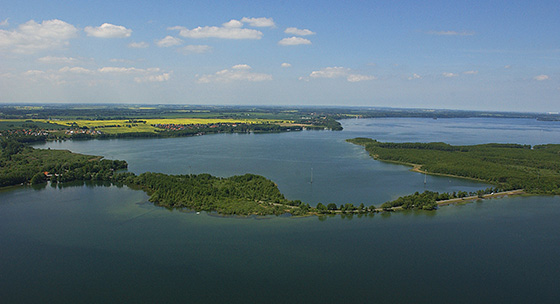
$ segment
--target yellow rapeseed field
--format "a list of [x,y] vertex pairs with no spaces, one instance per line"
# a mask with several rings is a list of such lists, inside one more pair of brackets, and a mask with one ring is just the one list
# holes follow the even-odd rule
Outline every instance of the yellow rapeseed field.
[[216,119],[194,118],[172,118],[168,119],[137,119],[136,122],[132,122],[126,119],[118,120],[41,120],[35,119],[34,121],[58,124],[73,127],[80,127],[95,128],[104,133],[112,134],[119,133],[142,132],[155,132],[157,128],[151,125],[161,124],[166,125],[171,124],[182,125],[199,124],[203,125],[221,123],[244,123],[248,124],[263,123],[270,123],[275,124],[284,123],[288,123],[291,121],[256,119]]

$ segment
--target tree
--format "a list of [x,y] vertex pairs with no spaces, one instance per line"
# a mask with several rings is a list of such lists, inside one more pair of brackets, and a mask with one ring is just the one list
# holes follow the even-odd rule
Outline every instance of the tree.
[[39,184],[45,182],[45,177],[44,173],[40,173],[42,172],[36,174],[31,178],[30,183],[36,185],[34,184]]

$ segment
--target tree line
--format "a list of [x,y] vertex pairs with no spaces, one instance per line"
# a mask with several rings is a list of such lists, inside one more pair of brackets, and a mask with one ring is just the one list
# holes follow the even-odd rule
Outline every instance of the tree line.
[[445,174],[481,180],[497,186],[503,190],[524,189],[527,193],[538,194],[560,194],[560,145],[539,145],[532,147],[528,145],[508,144],[487,144],[467,146],[454,146],[443,143],[383,143],[369,138],[356,138],[347,140],[352,143],[364,146],[367,152],[375,159],[400,163],[420,165],[420,169],[425,172],[435,174]]
[[[62,183],[72,181],[105,181],[146,191],[154,204],[168,208],[187,208],[192,210],[214,212],[230,215],[279,215],[288,213],[299,216],[315,214],[319,215],[336,214],[372,214],[380,211],[374,205],[366,206],[362,203],[356,206],[351,203],[346,203],[339,206],[333,203],[323,204],[319,202],[315,208],[301,201],[286,199],[273,182],[261,176],[250,174],[225,178],[217,177],[208,174],[188,175],[172,175],[148,172],[139,175],[129,172],[121,172],[128,167],[126,161],[116,160],[106,160],[98,156],[82,155],[63,150],[35,149],[14,140],[4,138],[0,140],[0,187],[22,184],[39,184],[48,181],[52,183]],[[440,193],[427,191],[402,197],[381,205],[381,209],[389,211],[394,208],[434,210],[438,201],[507,190],[512,186],[505,183],[497,187],[474,192]],[[560,145],[535,147],[531,149],[505,146],[492,147],[498,149],[517,149],[559,154]],[[555,167],[553,163],[538,165],[544,168]],[[375,141],[358,139],[357,142],[370,144]],[[428,149],[412,148],[419,150],[438,151],[432,146]],[[372,154],[380,151],[368,149]],[[450,150],[446,146],[444,151]]]

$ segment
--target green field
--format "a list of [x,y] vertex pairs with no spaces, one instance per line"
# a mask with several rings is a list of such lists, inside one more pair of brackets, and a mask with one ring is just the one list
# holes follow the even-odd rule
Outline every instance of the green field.
[[56,129],[64,129],[67,127],[62,125],[53,123],[49,123],[44,121],[35,120],[15,119],[11,120],[9,119],[7,120],[0,120],[0,131],[4,130],[25,129],[47,129],[51,130]]

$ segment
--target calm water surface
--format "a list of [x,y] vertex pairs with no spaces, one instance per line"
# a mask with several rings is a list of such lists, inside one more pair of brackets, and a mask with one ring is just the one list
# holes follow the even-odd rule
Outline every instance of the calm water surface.
[[105,156],[111,159],[123,159],[128,161],[130,171],[140,173],[148,171],[172,174],[209,173],[219,176],[228,176],[249,173],[263,175],[277,183],[281,191],[290,199],[299,199],[315,206],[318,202],[340,204],[345,203],[377,205],[400,196],[420,191],[429,190],[443,192],[472,191],[489,186],[465,180],[428,176],[425,188],[423,175],[409,172],[409,167],[373,161],[362,147],[345,142],[347,138],[368,137],[384,141],[440,141],[456,144],[472,144],[494,142],[511,142],[527,144],[534,144],[559,142],[560,126],[558,122],[539,122],[535,120],[507,119],[366,119],[362,120],[343,120],[344,132],[313,131],[272,134],[224,134],[185,138],[77,141],[42,144],[40,148],[67,149],[75,152]]
[[[112,186],[75,185],[60,189],[49,185],[41,188],[20,188],[0,191],[0,299],[7,303],[133,302],[138,303],[170,302],[193,303],[339,303],[451,303],[556,303],[560,296],[557,284],[560,278],[560,197],[515,197],[441,208],[436,212],[409,212],[359,217],[238,219],[168,210],[152,206],[143,192]],[[128,161],[132,172],[154,171],[177,174],[206,172],[223,176],[250,172],[264,175],[275,181],[287,196],[313,202],[381,203],[388,198],[424,189],[423,176],[408,171],[407,167],[372,161],[362,148],[343,142],[347,137],[366,136],[385,141],[441,141],[457,144],[470,144],[490,142],[515,142],[527,144],[560,143],[559,124],[523,120],[458,119],[379,119],[377,120],[345,120],[343,132],[304,132],[260,135],[221,135],[170,139],[93,141],[54,143],[42,145]],[[462,180],[428,177],[427,187],[431,190],[477,189],[486,185]],[[309,183],[313,167],[313,184]]]

